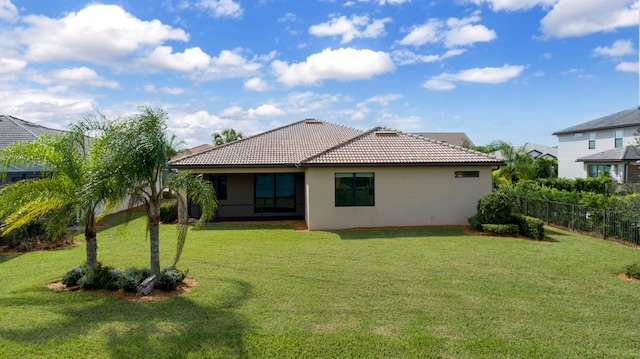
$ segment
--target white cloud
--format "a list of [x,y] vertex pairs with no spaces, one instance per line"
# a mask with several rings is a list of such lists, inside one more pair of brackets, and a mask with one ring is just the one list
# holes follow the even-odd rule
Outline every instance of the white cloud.
[[399,129],[405,131],[417,130],[421,127],[422,121],[420,117],[416,116],[402,117],[395,114],[388,113],[384,113],[375,120],[379,123],[387,127],[394,129]]
[[289,86],[304,85],[319,85],[323,80],[332,79],[342,81],[348,81],[365,79],[396,70],[388,53],[364,49],[360,50],[351,48],[342,48],[336,50],[326,49],[310,56],[303,62],[290,65],[283,61],[275,60],[272,64],[272,70],[277,77],[279,82]]
[[253,78],[246,80],[244,84],[244,88],[246,89],[260,92],[265,91],[268,89],[268,83],[261,78],[257,77],[253,77]]
[[9,58],[0,57],[0,75],[12,74],[18,72],[22,70],[27,66],[27,62],[21,59]]
[[9,22],[13,22],[17,21],[18,17],[18,11],[15,5],[9,0],[0,0],[0,20],[4,20]]
[[496,39],[496,32],[483,25],[474,24],[482,19],[477,13],[472,16],[460,19],[456,18],[450,18],[446,21],[442,21],[438,19],[429,19],[426,23],[413,27],[409,34],[399,41],[400,45],[421,46],[428,43],[437,43],[442,42],[448,48],[453,48],[459,46],[466,46],[471,45],[477,42],[487,42]]
[[327,36],[342,36],[341,43],[348,43],[357,38],[376,38],[385,34],[385,23],[390,22],[391,18],[378,19],[370,20],[368,16],[357,16],[355,15],[350,18],[343,16],[332,19],[325,23],[311,26],[309,30],[310,34],[320,37]]
[[138,19],[118,6],[112,5],[90,4],[80,11],[70,13],[60,19],[54,19],[43,16],[31,15],[22,18],[28,27],[16,30],[17,34],[26,47],[25,58],[35,61],[69,60],[82,61],[116,67],[130,66],[130,57],[143,55],[149,50],[168,40],[187,41],[190,37],[185,31],[162,24],[159,20],[145,21]]
[[478,25],[474,24],[482,19],[477,15],[461,19],[451,18],[445,22],[449,29],[446,33],[444,42],[446,47],[450,48],[458,46],[464,46],[471,45],[477,42],[488,42],[493,40],[497,37],[495,31],[489,29],[483,25]]
[[635,54],[636,50],[634,48],[632,40],[618,40],[610,47],[598,47],[593,50],[594,54],[602,56],[613,57],[619,57],[627,55]]
[[263,66],[263,62],[271,60],[273,54],[266,55],[261,57],[255,57],[248,59],[244,57],[241,49],[232,50],[224,50],[216,57],[212,57],[209,67],[201,74],[198,75],[199,79],[206,80],[225,78],[247,77],[255,75]]
[[186,91],[182,88],[174,87],[163,87],[159,90],[164,93],[166,94],[175,95],[180,95],[184,93]]
[[107,87],[113,89],[119,89],[119,82],[106,80],[100,76],[92,69],[85,67],[77,67],[75,68],[71,68],[56,70],[51,72],[51,78],[52,82],[71,85],[97,87]]
[[255,109],[250,109],[246,112],[250,118],[261,117],[261,118],[268,117],[272,117],[282,115],[284,114],[284,111],[271,104],[264,104],[259,106]]
[[629,72],[638,73],[639,71],[639,63],[637,62],[622,62],[616,66],[616,70],[618,71],[625,72]]
[[200,0],[198,4],[199,7],[206,9],[210,11],[214,17],[226,17],[239,18],[243,15],[243,10],[241,6],[237,3],[232,0]]
[[524,66],[506,65],[500,67],[495,67],[475,68],[464,70],[454,74],[448,73],[443,73],[434,77],[423,83],[423,87],[433,90],[451,90],[455,88],[455,82],[463,82],[491,84],[503,83],[519,76],[524,69]]
[[638,25],[638,14],[640,10],[640,6],[637,0],[559,0],[553,8],[541,21],[541,29],[544,36],[560,38],[583,36],[599,32],[608,32],[616,30],[618,28]]
[[173,53],[173,49],[168,46],[159,46],[152,51],[146,58],[142,60],[143,63],[151,65],[155,68],[163,68],[186,72],[190,72],[197,69],[205,69],[211,61],[211,57],[205,53],[198,47],[185,49],[185,51],[181,53]]
[[556,3],[559,0],[467,0],[470,2],[479,5],[485,3],[489,4],[492,10],[497,11],[510,11],[527,10],[539,5],[546,8]]
[[[386,4],[393,5],[400,5],[402,4],[411,2],[411,0],[358,0],[358,2],[365,3],[372,2],[378,5],[388,5]],[[349,1],[345,4],[345,6],[349,6],[354,3],[352,2],[354,1]]]
[[3,105],[3,113],[11,115],[47,127],[59,129],[66,129],[68,124],[75,122],[95,111],[96,105],[94,99],[86,95],[68,92],[58,87],[53,87],[46,90],[28,89],[18,89],[14,88],[0,89],[0,101]]

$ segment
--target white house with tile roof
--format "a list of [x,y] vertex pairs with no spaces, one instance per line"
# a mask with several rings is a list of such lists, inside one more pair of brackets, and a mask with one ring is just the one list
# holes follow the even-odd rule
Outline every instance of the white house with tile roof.
[[[0,149],[15,143],[25,141],[32,142],[41,135],[46,133],[53,134],[62,133],[63,131],[44,127],[32,123],[12,116],[0,115]],[[42,173],[42,168],[38,166],[20,167],[13,166],[8,169],[5,181],[0,183],[11,183],[23,179],[40,177]]]
[[309,230],[367,227],[400,226],[452,225],[468,224],[467,219],[475,213],[478,200],[492,190],[491,169],[503,162],[485,154],[412,134],[380,127],[365,131],[317,120],[304,120],[170,162],[173,169],[200,172],[215,185],[219,202],[218,219],[304,218]]
[[634,148],[636,132],[640,127],[640,108],[632,108],[573,126],[553,133],[558,137],[558,176],[566,178],[577,178],[596,177],[605,171],[615,180],[621,183],[628,182],[640,182],[640,171],[637,162],[640,158]]

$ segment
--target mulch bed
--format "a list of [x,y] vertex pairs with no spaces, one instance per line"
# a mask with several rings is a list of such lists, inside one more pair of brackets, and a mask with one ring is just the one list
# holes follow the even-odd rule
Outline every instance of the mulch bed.
[[[95,293],[113,298],[119,301],[128,302],[141,302],[159,300],[187,293],[198,284],[196,278],[185,278],[175,291],[153,290],[149,295],[143,296],[137,296],[133,293],[127,292],[122,289],[118,290],[94,289],[82,289],[80,288],[73,291],[77,292]],[[58,292],[63,292],[68,291],[65,285],[60,282],[55,282],[47,285],[48,288]]]

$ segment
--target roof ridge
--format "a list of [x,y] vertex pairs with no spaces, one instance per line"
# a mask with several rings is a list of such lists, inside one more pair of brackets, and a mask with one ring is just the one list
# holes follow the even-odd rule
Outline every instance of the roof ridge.
[[357,139],[365,136],[382,129],[388,129],[385,127],[381,126],[377,126],[361,133],[349,139],[329,148],[301,160],[295,166],[299,166],[315,158],[325,154],[329,152],[347,145],[348,144],[353,142]]
[[17,118],[10,115],[6,116],[6,114],[4,117],[8,118],[12,123],[20,128],[30,134],[36,138],[39,136],[21,124],[16,121],[16,120],[24,122],[26,122],[27,121],[23,120]]

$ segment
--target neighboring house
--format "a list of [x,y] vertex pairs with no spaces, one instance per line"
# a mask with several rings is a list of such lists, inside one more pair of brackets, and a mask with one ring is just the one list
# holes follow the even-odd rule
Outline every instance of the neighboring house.
[[558,153],[558,148],[527,142],[522,146],[533,159],[541,158],[552,159],[557,159]]
[[[45,133],[56,134],[64,131],[47,128],[16,118],[12,116],[0,115],[0,149],[15,143],[25,141],[34,141],[36,138]],[[19,180],[30,178],[37,178],[41,176],[42,172],[42,168],[38,166],[30,166],[26,167],[23,166],[19,167],[10,167],[7,171],[7,175],[4,181],[0,180],[0,185],[3,184],[15,182]]]
[[[304,218],[309,230],[391,226],[462,225],[475,213],[478,200],[492,190],[491,168],[503,162],[485,154],[416,135],[379,127],[365,131],[317,120],[303,120],[170,162],[171,168],[201,173],[214,184],[219,202],[217,220],[271,218]],[[192,216],[198,216],[197,208],[192,207]]]
[[414,133],[417,135],[436,140],[446,142],[450,144],[466,148],[470,148],[475,146],[469,137],[463,132],[429,132],[427,133]]
[[583,123],[552,133],[558,137],[558,157],[559,177],[570,178],[577,178],[596,177],[606,171],[615,180],[620,183],[640,181],[640,172],[637,162],[640,157],[635,151],[633,146],[636,141],[636,132],[640,126],[640,108],[633,108],[626,110]]
[[214,145],[208,144],[201,144],[201,145],[191,148],[185,151],[180,152],[171,158],[171,162],[185,157],[203,152],[211,149],[215,146]]

